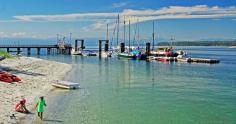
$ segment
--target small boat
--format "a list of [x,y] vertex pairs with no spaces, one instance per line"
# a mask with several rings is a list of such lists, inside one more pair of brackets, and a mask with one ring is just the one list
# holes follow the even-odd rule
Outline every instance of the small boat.
[[190,63],[191,62],[191,58],[178,58],[177,56],[177,61],[180,62],[186,62]]
[[76,89],[80,87],[79,84],[79,83],[70,82],[66,81],[56,81],[52,83],[52,87],[53,86],[57,88],[68,89]]
[[97,56],[97,53],[91,50],[86,50],[88,51],[84,51],[83,56]]
[[[102,52],[101,55],[101,57],[107,58],[108,57],[112,57],[112,53],[110,52]],[[99,55],[98,54],[98,56],[99,56]]]
[[0,56],[0,61],[4,60],[6,58],[4,56]]
[[8,83],[19,82],[21,81],[21,78],[17,76],[6,72],[0,71],[0,81]]
[[134,59],[135,57],[136,56],[132,54],[127,52],[122,52],[124,53],[118,53],[117,57],[118,56],[120,58]]
[[162,62],[170,62],[177,61],[177,58],[175,57],[156,57],[155,59]]
[[150,55],[151,54],[153,56],[159,56],[157,57],[163,56],[161,57],[165,56],[172,57],[177,57],[178,55],[178,53],[174,52],[173,48],[171,47],[161,47],[159,48],[155,51],[151,51]]
[[81,50],[77,50],[77,51],[73,48],[72,47],[71,54],[74,55],[82,55],[82,51]]

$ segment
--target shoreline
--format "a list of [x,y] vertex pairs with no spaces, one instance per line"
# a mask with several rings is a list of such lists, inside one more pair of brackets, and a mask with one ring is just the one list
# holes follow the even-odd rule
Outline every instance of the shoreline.
[[236,48],[236,46],[231,46],[228,48]]
[[[64,78],[66,74],[70,72],[73,66],[69,64],[52,61],[45,60],[31,57],[19,57],[21,58],[9,59],[5,59],[7,60],[0,61],[0,68],[5,67],[12,69],[8,72],[14,74],[21,77],[22,78],[22,82],[21,83],[15,82],[11,84],[2,82],[0,82],[0,100],[2,104],[1,106],[0,113],[0,123],[11,123],[15,121],[15,122],[19,123],[25,120],[27,116],[33,116],[33,114],[24,114],[17,112],[14,110],[15,104],[19,102],[20,101],[22,96],[27,100],[26,106],[32,113],[36,113],[33,109],[39,96],[45,96],[47,99],[47,93],[48,95],[51,91],[52,93],[53,87],[51,86],[51,82],[56,80],[60,80]],[[9,116],[13,114],[15,114],[16,118],[16,120],[11,120]]]

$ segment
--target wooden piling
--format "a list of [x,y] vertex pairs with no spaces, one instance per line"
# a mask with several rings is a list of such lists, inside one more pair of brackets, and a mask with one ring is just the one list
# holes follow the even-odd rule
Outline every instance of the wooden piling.
[[105,47],[104,51],[107,52],[109,51],[109,40],[106,40]]
[[27,55],[30,55],[31,53],[31,48],[27,48]]
[[150,48],[151,44],[152,43],[148,42],[146,44],[146,54],[149,55],[150,55]]
[[51,48],[47,48],[47,53],[48,55],[51,54]]
[[37,48],[37,55],[40,55],[40,48]]
[[99,40],[99,56],[101,56],[102,48],[102,40]]
[[20,53],[20,48],[17,48],[17,55],[21,54]]
[[85,49],[84,42],[84,40],[81,40],[81,48],[82,50]]
[[125,43],[124,42],[120,44],[120,51],[122,54],[125,50]]
[[79,50],[78,49],[78,40],[76,38],[75,43],[75,51]]

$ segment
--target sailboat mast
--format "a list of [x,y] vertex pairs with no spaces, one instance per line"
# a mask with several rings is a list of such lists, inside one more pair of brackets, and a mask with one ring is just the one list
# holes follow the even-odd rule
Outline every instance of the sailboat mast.
[[129,21],[129,53],[130,51],[130,19]]
[[119,22],[120,18],[118,13],[117,27],[117,47],[119,43]]
[[173,35],[171,37],[171,48],[173,46],[173,42],[175,39]]
[[72,33],[70,33],[70,45],[72,41],[71,42],[72,37]]
[[138,34],[137,38],[138,44],[138,48],[139,46],[140,36],[139,32],[140,34],[139,29],[139,18],[137,21],[138,27],[137,28]]
[[124,15],[124,44],[125,42],[126,38],[125,40],[126,31],[126,27],[125,23],[126,25],[125,17]]
[[153,40],[152,43],[153,41],[152,46],[152,50],[154,50],[154,43],[155,39],[155,35],[154,31],[155,33],[154,25],[155,27],[155,22],[153,20],[153,27],[152,40]]
[[107,26],[107,33],[106,40],[110,39],[109,38],[108,27],[108,23]]

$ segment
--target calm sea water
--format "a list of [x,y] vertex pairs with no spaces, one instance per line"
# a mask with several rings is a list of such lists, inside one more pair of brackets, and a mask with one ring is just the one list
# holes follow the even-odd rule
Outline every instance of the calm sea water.
[[[231,124],[236,123],[236,49],[232,49],[221,47],[183,47],[191,56],[198,57],[206,57],[220,59],[222,63],[216,64],[190,64],[177,62],[171,63],[137,61],[119,60],[116,58],[100,59],[96,57],[64,56],[41,56],[41,58],[73,64],[73,69],[65,78],[65,80],[80,83],[81,89],[69,91],[65,90],[56,90],[52,92],[50,96],[45,96],[48,104],[45,114],[45,118],[43,122],[51,124],[57,123],[74,124],[191,124]],[[37,119],[33,118],[29,123],[42,123]]]

